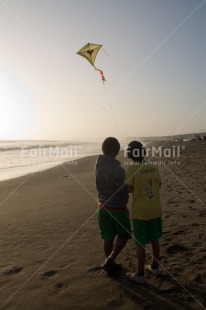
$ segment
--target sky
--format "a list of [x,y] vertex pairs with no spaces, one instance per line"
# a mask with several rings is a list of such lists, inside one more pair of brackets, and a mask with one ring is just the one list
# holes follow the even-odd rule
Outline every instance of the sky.
[[[0,140],[33,140],[100,140],[108,136],[114,136],[122,140],[129,137],[161,136],[206,131],[206,58],[206,0],[45,0],[0,0]],[[103,45],[96,57],[95,65],[103,71],[107,82],[103,84],[100,76],[86,59],[75,53],[88,42]]]

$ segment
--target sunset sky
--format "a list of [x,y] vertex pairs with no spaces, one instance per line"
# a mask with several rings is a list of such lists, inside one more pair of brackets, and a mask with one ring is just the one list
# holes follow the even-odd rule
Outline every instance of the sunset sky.
[[[108,136],[115,136],[122,139],[129,136],[157,136],[196,132],[206,129],[206,85],[206,0],[81,0],[0,0],[0,139],[73,140],[98,140]],[[85,59],[75,53],[88,42],[104,45],[96,57],[96,66],[104,71],[107,82],[103,85],[100,76]]]

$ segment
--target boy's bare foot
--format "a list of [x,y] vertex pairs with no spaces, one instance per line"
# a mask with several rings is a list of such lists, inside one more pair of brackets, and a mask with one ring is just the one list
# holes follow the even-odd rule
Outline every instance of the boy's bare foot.
[[137,273],[133,273],[129,272],[126,274],[127,279],[129,279],[131,281],[135,282],[139,284],[145,284],[146,282],[146,280],[143,274],[143,276],[138,276]]
[[148,265],[145,267],[145,271],[146,270],[157,276],[160,276],[161,274],[161,273],[158,267],[156,268],[152,268],[152,265]]
[[118,263],[116,263],[112,257],[109,257],[102,266],[105,271],[106,271],[108,276],[112,276],[113,274],[122,270],[122,264]]

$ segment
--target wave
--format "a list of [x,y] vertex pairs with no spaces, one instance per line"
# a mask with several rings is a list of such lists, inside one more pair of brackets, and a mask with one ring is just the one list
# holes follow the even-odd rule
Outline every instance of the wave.
[[99,154],[101,150],[100,143],[92,142],[93,143],[83,142],[59,141],[7,141],[0,141],[0,181],[43,170],[56,166],[66,162],[74,162],[78,159],[86,156],[95,155]]
[[9,143],[7,143],[0,141],[0,152],[13,151],[25,149],[35,149],[42,148],[61,147],[67,147],[71,146],[84,145],[88,143],[84,142],[82,143],[72,142],[55,142],[57,141],[50,143],[52,142],[48,143],[48,141],[45,145],[45,142],[36,142],[35,144],[33,141],[31,145],[30,143],[32,142],[25,143],[21,143],[17,145],[16,144],[20,142],[13,143],[15,144]]

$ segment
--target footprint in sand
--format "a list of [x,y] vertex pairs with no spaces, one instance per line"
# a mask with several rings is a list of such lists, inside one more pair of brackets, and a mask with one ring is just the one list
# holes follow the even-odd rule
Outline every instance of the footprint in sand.
[[188,200],[188,202],[193,203],[197,202],[193,199],[190,200]]
[[44,277],[53,277],[56,273],[56,271],[48,271],[46,272],[45,272],[41,275]]
[[179,235],[186,232],[185,231],[184,229],[181,229],[175,232],[171,233],[171,235]]
[[175,269],[174,270],[173,275],[175,271],[176,274],[177,275],[183,272],[184,269],[182,267],[177,266],[173,268]]
[[23,268],[19,266],[14,266],[10,267],[6,270],[3,272],[7,275],[13,275],[17,274],[23,270]]
[[160,290],[163,292],[176,291],[177,290],[177,286],[174,284],[167,281],[164,281],[161,283]]
[[185,252],[189,250],[188,248],[179,244],[177,244],[167,247],[166,251],[167,251],[168,254],[175,254],[179,252]]
[[88,269],[88,272],[97,272],[103,269],[102,268],[101,266],[95,266],[97,267],[92,267]]
[[203,244],[199,241],[195,241],[191,244],[193,248],[194,247],[201,247],[201,244]]
[[206,211],[204,210],[203,210],[199,212],[199,216],[206,216]]
[[57,289],[61,289],[64,285],[64,283],[60,282],[58,282],[54,287]]
[[195,210],[195,208],[193,207],[189,207],[191,206],[187,207],[191,210]]
[[202,275],[201,274],[197,274],[194,279],[195,282],[199,284],[203,283]]
[[165,215],[164,218],[166,219],[168,219],[172,216],[170,215]]

